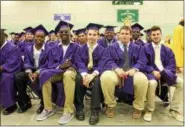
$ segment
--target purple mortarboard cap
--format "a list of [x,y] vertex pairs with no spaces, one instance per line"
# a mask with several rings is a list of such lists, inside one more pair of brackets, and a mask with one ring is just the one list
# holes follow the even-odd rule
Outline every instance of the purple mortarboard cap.
[[54,33],[55,35],[55,31],[53,30],[52,29],[49,33],[49,35]]
[[74,25],[67,22],[61,20],[55,28],[55,32],[57,33],[60,29],[61,28],[69,28],[71,30],[72,29]]
[[45,36],[49,35],[48,34],[48,32],[45,27],[41,24],[39,25],[32,30],[31,32],[34,34],[39,31],[44,32]]
[[132,30],[136,31],[140,31],[144,29],[140,24],[136,23],[131,26]]
[[82,33],[86,34],[86,28],[84,28],[76,30],[76,35],[78,35]]
[[150,34],[150,29],[146,29],[146,30],[143,31],[148,35]]
[[99,35],[102,37],[104,37],[104,34],[102,33]]
[[118,26],[112,26],[108,25],[103,27],[107,29],[104,30],[109,31],[114,31],[114,28]]
[[16,32],[12,32],[8,34],[13,35],[16,34],[14,33]]
[[89,23],[86,27],[87,30],[98,30],[104,26],[102,25],[93,23]]
[[26,33],[29,32],[31,33],[31,31],[33,28],[29,26],[30,27],[27,27],[23,29]]

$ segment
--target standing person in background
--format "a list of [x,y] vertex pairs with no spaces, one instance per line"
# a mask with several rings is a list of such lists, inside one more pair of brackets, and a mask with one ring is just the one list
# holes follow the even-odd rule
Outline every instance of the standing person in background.
[[182,71],[181,69],[183,68],[184,62],[183,64],[184,58],[184,19],[181,19],[181,20],[178,25],[174,28],[173,39],[173,41],[172,48],[175,55],[177,69],[177,73],[181,73]]

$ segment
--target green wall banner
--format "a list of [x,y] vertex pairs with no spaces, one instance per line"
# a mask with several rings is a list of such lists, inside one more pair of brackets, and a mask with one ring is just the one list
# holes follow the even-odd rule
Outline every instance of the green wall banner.
[[128,9],[122,10],[124,9],[118,9],[117,12],[117,21],[120,22],[124,22],[126,20],[131,20],[132,24],[134,22],[138,22],[139,20],[139,16],[138,9]]

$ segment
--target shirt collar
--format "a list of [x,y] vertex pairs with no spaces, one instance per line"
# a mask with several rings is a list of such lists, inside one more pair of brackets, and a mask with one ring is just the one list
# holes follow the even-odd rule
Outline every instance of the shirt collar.
[[[60,47],[62,45],[63,46],[62,42],[61,40],[58,44]],[[70,41],[70,43],[67,45],[65,46],[67,46],[71,45],[69,44],[73,42]]]
[[160,48],[161,48],[161,44],[160,42],[157,46],[153,41],[152,44],[152,45],[154,49],[158,46]]
[[9,42],[7,41],[5,41],[3,45],[2,44],[1,49]]
[[[40,50],[45,50],[45,44],[43,44]],[[34,49],[37,50],[35,47],[35,43],[34,45]]]
[[[93,49],[94,49],[98,46],[97,42],[94,46],[93,44]],[[87,42],[88,49],[90,46],[88,43],[89,42]]]
[[[119,46],[124,46],[124,44],[120,41],[118,41]],[[127,49],[129,47],[130,43],[130,41],[127,45]]]

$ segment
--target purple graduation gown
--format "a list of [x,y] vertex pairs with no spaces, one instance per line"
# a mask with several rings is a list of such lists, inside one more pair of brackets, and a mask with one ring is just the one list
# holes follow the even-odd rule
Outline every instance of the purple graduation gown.
[[[161,73],[161,79],[163,82],[161,83],[166,83],[170,86],[175,84],[176,82],[176,64],[174,55],[173,51],[164,45],[162,43],[161,48],[161,61],[164,68],[164,69]],[[145,69],[145,70],[147,74],[148,79],[150,80],[154,79],[155,81],[155,77],[150,73],[155,70],[159,71],[159,70],[155,64],[154,61],[155,63],[155,55],[154,50],[152,44],[153,43],[149,43],[144,46],[144,52],[146,55],[148,61],[146,66]]]
[[144,46],[145,44],[143,40],[139,39],[135,42],[134,43],[140,46]]
[[20,70],[21,60],[21,54],[19,50],[15,45],[11,43],[7,43],[1,50],[0,48],[0,65],[3,69],[2,73],[1,71],[0,74],[0,104],[5,108],[7,108],[15,104],[16,102],[16,98],[15,100],[16,94],[16,93],[14,82],[14,74],[18,72]]
[[[103,71],[110,70],[117,68],[122,68],[124,63],[123,52],[119,46],[118,42],[115,43],[108,47],[109,53],[104,54],[103,58],[104,60],[105,66],[103,66]],[[130,68],[136,68],[142,71],[144,70],[144,66],[146,62],[146,57],[144,57],[144,53],[142,48],[141,47],[137,45],[132,42],[131,41],[128,49],[129,59]],[[124,86],[121,88],[123,92],[127,93],[128,94],[132,95],[134,94],[133,81],[133,77],[127,77],[129,78],[125,79]]]
[[[74,68],[76,68],[76,56],[78,55],[78,51],[79,47],[78,45],[74,43],[70,43],[65,55],[63,59],[63,51],[62,46],[58,45],[56,45],[49,50],[48,55],[47,61],[47,65],[41,70],[39,79],[40,79],[39,85],[39,89],[41,89],[43,84],[50,78],[55,75],[59,74],[65,71],[66,70],[57,69],[58,66],[64,63],[67,59],[71,59],[72,63]],[[62,82],[59,82],[54,85],[53,86],[57,88],[57,95],[58,97],[56,101],[60,104],[56,104],[59,106],[63,106],[65,99],[64,91]]]
[[[89,53],[88,49],[89,51],[87,44],[83,44],[85,45],[81,46],[77,57],[77,62],[78,72],[82,73],[83,72],[89,73],[88,72],[88,68],[87,68],[89,60],[89,55],[88,51]],[[92,56],[93,54],[93,70],[92,68],[93,72],[95,70],[99,71],[100,74],[102,71],[102,63],[101,58],[103,54],[104,50],[104,46],[103,48],[102,46],[98,44],[96,48],[94,50]]]
[[[108,43],[106,39],[104,38],[98,40],[98,44],[104,47],[105,48],[109,47],[108,46]],[[114,38],[113,38],[111,42],[112,45],[114,43],[118,41]]]
[[[161,73],[161,84],[166,83],[170,86],[175,84],[176,82],[176,64],[174,55],[173,51],[164,45],[162,45],[161,48],[161,58],[162,64],[164,68],[164,69]],[[154,70],[160,71],[159,70],[156,66],[154,62],[155,61],[155,57],[154,50],[152,44],[153,43],[149,43],[144,46],[144,53],[145,53],[148,60],[148,61],[145,68],[146,73],[148,80],[152,80],[152,79],[157,81],[153,75],[150,73]],[[167,97],[168,89],[167,87],[161,87],[161,94],[159,94],[158,90],[156,90],[156,94],[164,101],[168,101],[168,95]],[[159,89],[159,86],[156,88]]]
[[25,50],[27,47],[34,45],[34,42],[32,41],[25,41],[27,40],[23,41],[19,43],[18,42],[18,46],[21,52],[22,56],[24,56]]

